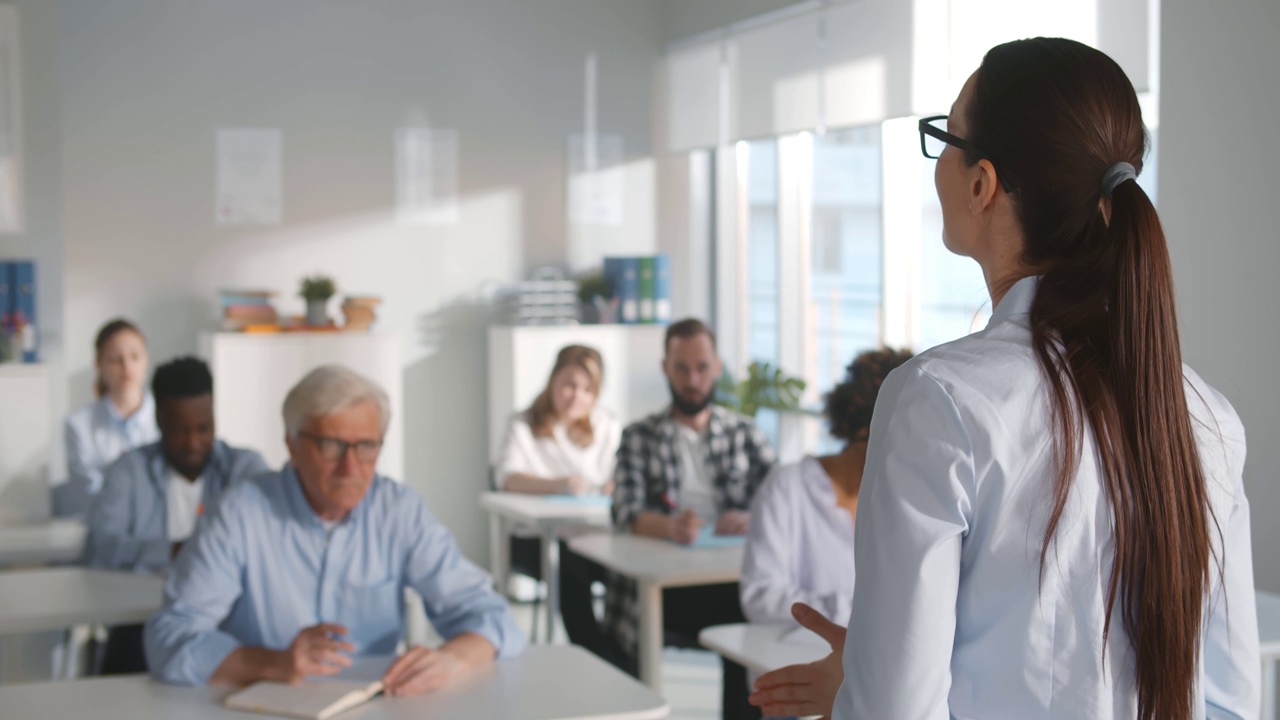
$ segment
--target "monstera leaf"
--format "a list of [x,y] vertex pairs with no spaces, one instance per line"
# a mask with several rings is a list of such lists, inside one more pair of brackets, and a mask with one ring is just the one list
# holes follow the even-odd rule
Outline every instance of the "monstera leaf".
[[746,377],[738,382],[727,369],[717,382],[715,399],[717,403],[749,417],[754,417],[760,408],[783,410],[796,409],[807,386],[803,379],[788,375],[780,369],[767,362],[753,361],[748,367]]

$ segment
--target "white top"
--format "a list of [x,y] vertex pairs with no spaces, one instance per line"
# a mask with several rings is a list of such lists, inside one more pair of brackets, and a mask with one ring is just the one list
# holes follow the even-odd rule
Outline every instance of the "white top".
[[511,418],[504,441],[495,460],[495,483],[502,490],[509,475],[521,473],[543,478],[554,479],[570,476],[579,476],[597,488],[604,486],[613,477],[616,453],[621,440],[622,425],[608,412],[596,406],[590,416],[594,434],[592,443],[584,448],[571,441],[563,427],[555,426],[550,437],[535,438],[524,412],[518,413]]
[[759,490],[751,505],[752,520],[748,534],[741,581],[741,603],[744,614],[751,623],[796,624],[789,609],[794,602],[804,602],[841,624],[848,618],[854,589],[854,523],[850,513],[837,505],[832,481],[815,458],[806,458],[799,463],[776,467]]
[[0,573],[0,636],[15,634],[61,630],[80,624],[122,625],[142,623],[161,607],[164,580],[151,574],[73,567],[25,570],[13,570]]
[[176,471],[171,471],[166,494],[166,517],[167,537],[172,542],[181,542],[189,538],[194,532],[198,518],[202,511],[202,502],[204,483],[203,476],[192,482]]
[[[538,645],[529,647],[517,658],[498,660],[490,670],[481,671],[449,690],[402,698],[376,697],[350,714],[338,715],[374,720],[479,720],[656,720],[669,716],[669,705],[653,691],[577,646]],[[244,720],[252,716],[222,707],[219,702],[236,689],[228,687],[166,685],[142,675],[83,679],[73,682],[51,682],[0,686],[0,704],[6,718],[92,718],[96,720],[135,720],[139,718],[182,718],[186,720]],[[360,658],[338,677],[374,678],[366,668],[385,669],[390,658]],[[566,692],[566,678],[572,679],[571,692]]]
[[708,467],[707,457],[706,434],[677,422],[676,427],[676,446],[680,465],[679,510],[692,510],[705,522],[714,523],[718,517],[716,499],[712,482],[713,471]]
[[[1046,384],[1030,346],[1029,314],[1037,280],[1029,277],[1017,283],[1001,301],[984,331],[922,353],[889,375],[877,398],[858,510],[856,556],[858,576],[844,654],[845,680],[836,702],[832,720],[983,718],[1120,720],[1137,715],[1131,644],[1117,609],[1105,648],[1102,640],[1107,588],[1114,555],[1111,515],[1090,432],[1084,432],[1080,464],[1042,575],[1039,558],[1055,474]],[[1223,574],[1212,568],[1195,718],[1257,718],[1260,694],[1260,661],[1251,558],[1249,506],[1241,479],[1246,447],[1243,427],[1229,403],[1190,369],[1185,369],[1188,402],[1204,468],[1209,499],[1222,534],[1210,533]]]

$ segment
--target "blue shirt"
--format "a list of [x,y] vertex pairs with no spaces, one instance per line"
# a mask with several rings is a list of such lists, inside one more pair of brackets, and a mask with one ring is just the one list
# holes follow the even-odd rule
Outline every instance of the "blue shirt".
[[[832,714],[833,720],[945,720],[953,718],[1040,720],[1127,720],[1137,715],[1132,643],[1116,606],[1106,642],[1102,634],[1114,557],[1113,514],[1090,430],[1081,433],[1082,451],[1070,492],[1042,569],[1040,554],[1056,473],[1047,383],[1031,347],[1030,312],[1038,281],[1026,277],[1002,298],[986,330],[922,353],[888,375],[875,405],[855,527],[856,582],[843,657],[845,678]],[[1245,433],[1231,404],[1187,367],[1183,382],[1216,527],[1209,530],[1214,558],[1205,600],[1194,718],[1257,718],[1260,693],[1260,660],[1251,553],[1249,504],[1244,490]]]
[[[167,496],[172,468],[165,459],[160,442],[127,452],[107,469],[101,490],[91,503],[87,523],[88,529],[82,562],[93,567],[157,572],[169,566],[171,546],[167,531]],[[265,461],[257,451],[234,448],[219,440],[215,442],[208,462],[201,476],[203,481],[202,504],[206,512],[212,511],[219,497],[236,482],[268,471]]]
[[301,629],[323,622],[346,625],[357,655],[392,655],[404,633],[404,588],[412,587],[422,596],[429,621],[445,640],[469,631],[488,639],[503,658],[518,654],[526,642],[504,599],[493,590],[489,576],[462,556],[451,533],[437,521],[415,491],[378,475],[357,507],[329,533],[307,502],[294,468],[288,464],[281,472],[262,475],[230,488],[180,553],[167,581],[163,608],[145,624],[145,646],[150,671],[157,679],[178,684],[203,685],[232,651],[243,645],[285,650]]
[[100,491],[105,468],[128,451],[160,440],[160,434],[156,424],[154,398],[147,392],[139,409],[127,417],[121,415],[108,397],[104,397],[69,414],[64,425],[64,436],[67,454],[68,474],[66,485],[57,492],[55,512],[60,515],[76,515],[85,511],[94,495]]

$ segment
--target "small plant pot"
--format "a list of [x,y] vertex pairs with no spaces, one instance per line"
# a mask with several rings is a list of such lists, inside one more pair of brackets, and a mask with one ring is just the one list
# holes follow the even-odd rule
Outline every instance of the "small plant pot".
[[323,326],[328,324],[327,307],[327,300],[307,300],[306,305],[306,323],[310,326]]

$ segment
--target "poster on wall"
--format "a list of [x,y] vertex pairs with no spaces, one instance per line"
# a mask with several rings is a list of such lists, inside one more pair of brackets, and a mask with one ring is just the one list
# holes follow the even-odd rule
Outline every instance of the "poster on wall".
[[576,134],[569,137],[568,158],[569,177],[568,198],[568,215],[572,224],[582,226],[622,226],[625,213],[625,160],[623,138],[615,134]]
[[400,225],[449,225],[459,222],[459,135],[457,129],[418,127],[404,127],[396,130],[394,141],[395,162],[396,220]]
[[218,225],[279,225],[282,221],[282,130],[273,128],[218,128],[216,135],[216,201],[215,220]]

